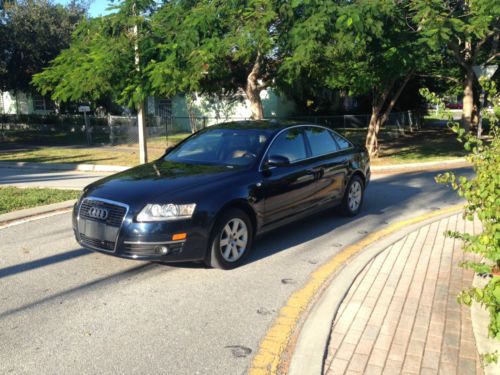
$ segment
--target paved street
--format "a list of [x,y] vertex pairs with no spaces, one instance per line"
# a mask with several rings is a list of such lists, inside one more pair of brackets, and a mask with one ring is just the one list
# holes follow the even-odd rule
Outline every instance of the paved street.
[[475,259],[471,254],[464,254],[461,241],[447,238],[443,234],[446,230],[474,233],[480,232],[480,222],[464,221],[461,213],[434,222],[408,234],[373,259],[357,277],[339,310],[333,326],[325,366],[326,375],[349,374],[393,374],[397,373],[414,374],[482,374],[472,328],[470,308],[457,304],[456,295],[472,284],[473,270],[465,270],[458,265],[462,262]]
[[22,187],[42,187],[64,189],[75,189],[80,190],[87,185],[97,180],[106,176],[106,174],[100,173],[95,173],[72,171],[49,171],[40,169],[23,167],[15,168],[0,167],[0,186],[5,185],[10,185]]
[[195,263],[172,266],[124,260],[81,249],[73,239],[69,213],[34,221],[0,230],[0,373],[144,373],[189,374],[242,374],[246,372],[260,341],[288,296],[305,282],[312,271],[345,246],[358,240],[368,233],[400,220],[458,203],[458,199],[453,192],[433,182],[434,172],[390,176],[376,179],[369,185],[362,215],[354,219],[343,218],[330,211],[270,233],[256,242],[254,251],[244,266],[232,271],[211,270]]

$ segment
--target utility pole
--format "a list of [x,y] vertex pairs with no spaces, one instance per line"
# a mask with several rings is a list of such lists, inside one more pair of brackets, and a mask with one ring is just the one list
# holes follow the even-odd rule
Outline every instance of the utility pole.
[[[147,155],[147,139],[146,118],[144,108],[144,100],[141,101],[137,109],[138,140],[139,144],[139,155],[141,164],[147,163],[148,158]],[[134,25],[134,40],[135,62],[136,70],[140,75],[140,57],[138,39],[139,38],[137,21]],[[135,17],[137,17],[136,3],[134,3],[133,8],[133,12]]]

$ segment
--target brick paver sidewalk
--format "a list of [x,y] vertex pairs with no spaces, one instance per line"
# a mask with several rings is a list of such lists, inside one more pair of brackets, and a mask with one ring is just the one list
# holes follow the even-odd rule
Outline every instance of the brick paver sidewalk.
[[479,223],[464,222],[460,214],[452,216],[422,227],[391,246],[375,258],[356,279],[338,312],[333,325],[325,366],[325,374],[396,374],[400,373],[423,374],[471,374],[482,373],[472,330],[469,308],[459,305],[455,300],[460,290],[471,285],[473,272],[459,267],[459,262],[472,258],[461,251],[461,243],[457,240],[443,237],[446,230],[466,230],[471,233],[480,230]]

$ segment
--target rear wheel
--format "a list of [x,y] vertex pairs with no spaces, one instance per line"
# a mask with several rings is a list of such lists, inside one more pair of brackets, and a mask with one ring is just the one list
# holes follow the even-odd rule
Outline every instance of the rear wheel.
[[251,248],[253,237],[253,229],[251,221],[246,213],[241,210],[235,208],[231,208],[223,212],[217,220],[214,227],[211,238],[209,259],[207,259],[208,265],[215,268],[230,269],[234,268],[240,265]]
[[342,213],[347,216],[354,216],[358,214],[361,208],[363,202],[364,194],[364,185],[362,179],[356,175],[351,178],[344,194],[343,200],[340,206]]

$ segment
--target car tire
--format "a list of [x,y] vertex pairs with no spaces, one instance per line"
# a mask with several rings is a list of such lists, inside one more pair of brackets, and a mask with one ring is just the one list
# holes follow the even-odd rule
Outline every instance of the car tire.
[[222,212],[217,219],[213,229],[209,245],[209,251],[208,258],[206,262],[208,266],[227,270],[239,267],[252,247],[253,235],[253,226],[251,220],[245,212],[236,208],[231,208]]
[[359,175],[354,175],[350,180],[346,188],[342,202],[340,206],[341,213],[346,216],[351,217],[357,215],[360,211],[363,203],[364,195],[364,185],[363,181]]

